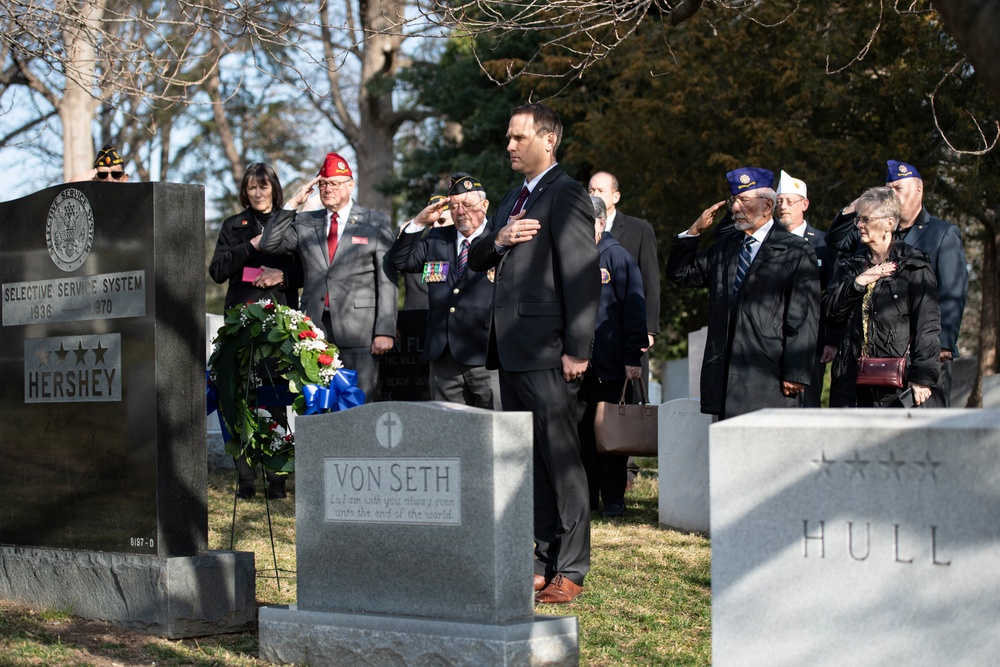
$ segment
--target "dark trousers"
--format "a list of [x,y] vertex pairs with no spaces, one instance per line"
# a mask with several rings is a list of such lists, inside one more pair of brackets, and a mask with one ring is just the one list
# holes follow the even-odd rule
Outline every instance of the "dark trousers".
[[521,372],[500,371],[500,392],[504,411],[528,411],[532,413],[533,433],[533,485],[534,493],[535,573],[550,579],[559,573],[580,586],[589,570],[590,554],[589,494],[586,474],[580,456],[577,426],[583,408],[578,396],[581,381],[565,382],[560,368]]
[[827,365],[819,363],[819,357],[817,357],[814,367],[810,383],[805,389],[802,400],[802,406],[809,408],[817,408],[821,407],[821,400],[824,378]]
[[487,409],[501,409],[499,391],[498,372],[489,370],[482,366],[470,366],[456,361],[451,354],[450,347],[447,345],[439,358],[429,362],[429,380],[431,399],[437,401],[445,401]]
[[[605,508],[612,504],[624,505],[624,499],[627,483],[627,464],[630,457],[619,455],[598,453],[594,425],[594,420],[598,402],[603,401],[615,403],[619,401],[624,380],[611,382],[599,380],[591,367],[585,374],[580,394],[586,407],[578,426],[581,450],[581,458],[587,474],[591,509],[597,509],[599,499],[603,500]],[[632,402],[632,382],[626,392],[626,402]]]

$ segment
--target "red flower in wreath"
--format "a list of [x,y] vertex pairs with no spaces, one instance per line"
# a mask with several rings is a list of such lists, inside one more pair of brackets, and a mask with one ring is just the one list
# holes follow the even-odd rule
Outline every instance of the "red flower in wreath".
[[298,336],[301,341],[307,338],[312,339],[316,339],[318,336],[316,332],[312,330],[307,330],[299,332]]
[[331,365],[334,360],[331,356],[324,354],[320,354],[318,357],[318,362],[323,365]]

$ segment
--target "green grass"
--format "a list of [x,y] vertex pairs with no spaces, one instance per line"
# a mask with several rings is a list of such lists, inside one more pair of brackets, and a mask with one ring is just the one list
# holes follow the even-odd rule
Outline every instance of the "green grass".
[[[645,470],[627,496],[627,513],[622,519],[606,520],[595,514],[592,521],[592,567],[583,596],[570,605],[541,605],[537,613],[579,617],[581,664],[589,667],[710,666],[710,552],[707,538],[658,528],[656,459],[640,460]],[[155,664],[161,667],[247,667],[265,665],[257,657],[257,634],[251,632],[184,640],[168,640],[131,633],[75,618],[58,611],[36,611],[0,603],[0,667],[63,666],[124,667]],[[237,502],[234,548],[255,552],[258,571],[257,598],[259,605],[291,603],[295,599],[294,498],[265,503],[260,493],[254,500]],[[209,481],[209,546],[213,549],[229,549],[233,522],[233,481],[230,476],[211,475]],[[268,509],[274,536],[274,555],[268,530]]]

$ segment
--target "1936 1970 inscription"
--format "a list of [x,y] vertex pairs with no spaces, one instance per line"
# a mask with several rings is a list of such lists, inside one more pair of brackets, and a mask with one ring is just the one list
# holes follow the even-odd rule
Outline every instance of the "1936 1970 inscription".
[[342,522],[461,525],[461,467],[459,458],[326,458],[324,462],[326,509],[326,522]]
[[11,326],[57,322],[78,321],[132,317],[141,317],[145,315],[146,291],[145,271],[132,271],[3,284],[3,326]]

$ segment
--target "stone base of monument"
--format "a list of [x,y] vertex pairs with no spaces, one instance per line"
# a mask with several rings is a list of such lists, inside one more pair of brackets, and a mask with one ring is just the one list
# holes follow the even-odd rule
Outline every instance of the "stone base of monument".
[[80,617],[110,623],[116,626],[168,638],[178,638],[228,633],[252,629],[255,619],[255,555],[249,552],[211,551],[194,556],[166,557],[113,553],[0,546],[0,599],[27,605],[35,608],[63,610]]
[[262,607],[259,614],[259,647],[261,659],[279,664],[304,663],[314,667],[396,667],[400,665],[434,665],[440,667],[462,667],[530,665],[534,667],[574,667],[579,664],[577,618],[541,616],[495,624],[463,622],[382,614],[355,614],[298,610],[295,605]]

